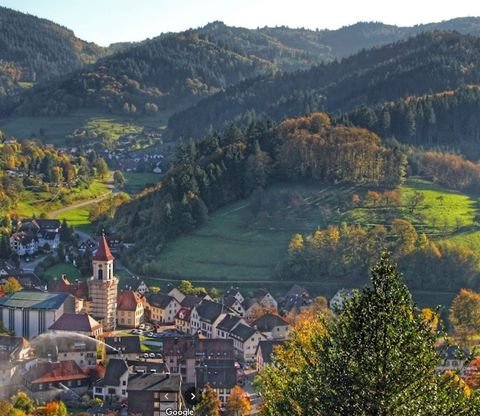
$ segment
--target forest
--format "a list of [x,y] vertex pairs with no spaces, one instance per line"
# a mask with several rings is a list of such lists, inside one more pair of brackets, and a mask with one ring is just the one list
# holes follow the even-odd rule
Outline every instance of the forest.
[[[478,65],[480,39],[452,32],[432,32],[422,34],[396,43],[363,51],[339,61],[317,65],[308,70],[247,80],[205,100],[200,104],[173,115],[169,121],[169,133],[171,137],[197,137],[210,128],[222,129],[232,121],[248,124],[254,118],[280,120],[319,111],[348,113],[360,105],[370,107],[407,97],[418,96],[457,89],[469,84],[478,84],[480,80]],[[400,117],[396,129],[411,135],[415,131]],[[428,117],[428,111],[423,117]]]

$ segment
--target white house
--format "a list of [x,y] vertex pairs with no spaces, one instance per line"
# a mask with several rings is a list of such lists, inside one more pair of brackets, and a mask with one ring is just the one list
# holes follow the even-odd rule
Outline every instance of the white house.
[[238,358],[243,361],[248,363],[255,361],[257,348],[259,342],[266,339],[266,337],[256,329],[244,324],[239,324],[230,332],[229,336],[234,342],[234,348]]
[[353,295],[353,290],[347,289],[341,289],[330,299],[329,303],[329,307],[334,311],[340,311],[343,309],[345,301],[347,301],[351,299]]

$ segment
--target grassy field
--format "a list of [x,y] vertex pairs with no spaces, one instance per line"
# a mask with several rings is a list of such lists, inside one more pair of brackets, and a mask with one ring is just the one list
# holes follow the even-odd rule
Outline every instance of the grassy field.
[[[273,215],[261,218],[252,218],[249,200],[240,201],[212,214],[207,224],[199,229],[173,240],[160,255],[156,263],[157,270],[165,276],[176,276],[190,279],[206,286],[226,286],[233,283],[253,287],[266,286],[282,292],[294,282],[273,282],[272,277],[275,266],[285,257],[290,238],[295,232],[309,233],[320,227],[345,221],[369,225],[380,224],[389,225],[385,208],[348,208],[345,202],[351,200],[351,195],[357,193],[363,197],[366,193],[366,188],[356,187],[311,186],[288,184],[281,184],[270,188],[267,192],[281,202]],[[417,228],[426,232],[434,238],[458,241],[480,248],[480,231],[476,231],[473,219],[477,212],[477,196],[454,191],[420,179],[412,179],[401,187],[402,201],[395,216],[406,218],[414,222]],[[455,294],[440,292],[419,292],[414,295],[420,305],[450,302]],[[309,286],[324,294],[331,295],[348,283],[324,281]],[[412,215],[405,202],[414,191],[422,192],[425,198]],[[296,194],[295,204],[287,204],[284,194]]]
[[50,284],[53,279],[57,279],[63,274],[65,274],[69,280],[71,282],[77,279],[84,280],[81,275],[80,271],[71,263],[60,263],[48,268],[45,272],[45,276]]
[[[94,180],[88,188],[84,189],[52,189],[48,192],[24,190],[22,194],[17,207],[17,211],[22,217],[39,216],[43,213],[48,213],[79,202],[100,196],[110,191],[107,181]],[[65,191],[65,194],[62,198],[61,196]]]
[[93,228],[90,222],[89,216],[89,212],[88,208],[80,207],[82,208],[74,208],[70,210],[64,212],[56,216],[56,218],[63,221],[65,219],[69,225],[87,233],[93,233]]
[[161,175],[154,173],[125,172],[123,174],[125,178],[126,182],[125,191],[131,194],[137,193],[149,186],[157,183],[160,179]]
[[159,112],[155,115],[134,117],[108,114],[100,110],[88,109],[90,110],[83,109],[74,111],[62,116],[36,117],[16,117],[8,119],[0,125],[0,128],[8,135],[12,135],[20,139],[29,138],[33,135],[40,138],[44,143],[63,144],[68,136],[69,136],[77,129],[95,130],[98,134],[106,133],[114,139],[118,139],[119,135],[137,132],[142,130],[143,126],[155,127],[156,128],[165,126],[169,115],[169,112]]

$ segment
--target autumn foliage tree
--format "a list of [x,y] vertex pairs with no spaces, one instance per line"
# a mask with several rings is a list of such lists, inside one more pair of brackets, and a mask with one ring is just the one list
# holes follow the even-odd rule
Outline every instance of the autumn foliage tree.
[[453,301],[450,312],[450,321],[457,333],[465,333],[472,334],[480,332],[480,294],[468,289],[461,289],[459,293]]
[[44,416],[67,416],[67,409],[64,403],[60,401],[51,401],[46,404],[43,413]]
[[203,389],[200,403],[195,407],[195,414],[199,416],[219,416],[220,414],[221,401],[219,399],[217,394],[208,383],[204,389]]
[[246,392],[239,386],[235,386],[231,391],[228,399],[226,405],[226,416],[243,416],[249,413],[251,408],[250,401],[248,397]]

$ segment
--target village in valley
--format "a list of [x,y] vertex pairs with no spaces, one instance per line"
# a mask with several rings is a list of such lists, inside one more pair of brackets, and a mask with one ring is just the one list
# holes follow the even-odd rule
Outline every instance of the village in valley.
[[[214,298],[204,290],[198,290],[187,280],[161,291],[138,280],[130,290],[121,289],[114,268],[114,256],[103,233],[95,244],[87,245],[86,250],[91,250],[93,275],[85,281],[72,281],[65,275],[59,276],[48,289],[34,273],[1,269],[3,286],[11,285],[14,279],[19,287],[10,293],[2,293],[0,300],[0,316],[6,332],[14,335],[0,335],[2,397],[8,398],[21,389],[33,398],[62,399],[69,407],[86,409],[91,415],[130,414],[135,412],[154,415],[168,408],[183,409],[195,405],[195,399],[207,385],[213,389],[224,407],[235,388],[247,393],[252,404],[251,414],[257,414],[261,399],[252,387],[256,373],[270,364],[275,347],[286,341],[297,318],[305,311],[315,306],[315,300],[304,287],[294,285],[283,296],[276,298],[268,290],[259,288],[249,296],[241,288],[233,287]],[[58,247],[61,224],[58,220],[29,220],[11,240],[12,247],[20,255],[29,254],[18,243],[32,227],[39,236],[38,245],[43,248],[48,243],[52,250]],[[331,308],[339,308],[348,293],[339,294],[331,300]]]

